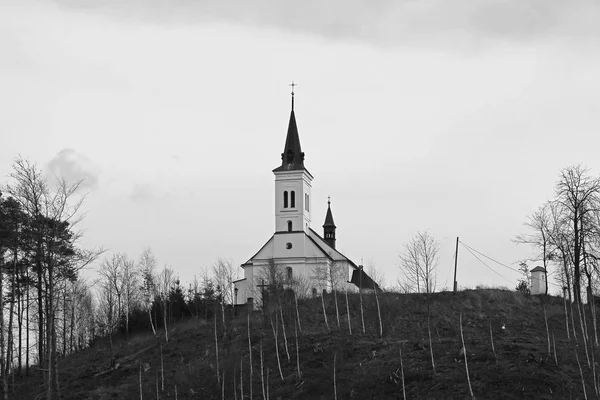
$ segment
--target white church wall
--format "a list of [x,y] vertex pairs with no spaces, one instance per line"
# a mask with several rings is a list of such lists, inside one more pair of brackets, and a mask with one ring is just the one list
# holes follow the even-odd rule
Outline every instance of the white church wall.
[[[281,269],[281,274],[285,282],[284,287],[293,289],[299,297],[312,297],[315,293],[320,296],[324,290],[330,293],[334,287],[336,291],[343,292],[347,290],[351,292],[356,292],[355,285],[347,283],[350,279],[353,268],[349,262],[345,261],[332,262],[329,258],[323,257],[298,258],[274,259],[277,267]],[[260,284],[268,284],[268,275],[266,271],[269,265],[269,258],[261,260],[254,259],[253,265],[245,266],[245,280],[235,284],[238,289],[238,304],[246,303],[249,297],[253,298],[254,303],[258,308],[262,305]],[[288,276],[287,268],[291,268],[291,281],[287,280]]]

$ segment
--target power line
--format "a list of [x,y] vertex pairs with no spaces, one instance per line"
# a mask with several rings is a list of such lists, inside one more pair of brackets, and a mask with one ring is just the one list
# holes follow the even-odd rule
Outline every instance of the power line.
[[[479,258],[474,255],[471,251],[472,250],[484,257],[508,269],[521,274],[524,272],[513,268],[494,259],[484,254],[469,246],[461,241],[459,242],[479,260]],[[562,288],[562,286],[554,283],[547,280],[547,284]],[[555,272],[550,272],[552,273],[547,273],[547,275],[550,275]],[[487,267],[491,269],[489,266]]]
[[514,282],[505,277],[500,274],[492,268],[489,266],[473,253],[468,246],[464,246],[473,256],[485,266],[489,269],[494,273],[504,279],[511,283],[513,283]]
[[506,265],[484,254],[469,246],[461,241],[460,243],[467,248],[472,250],[476,252],[482,256],[502,266],[515,272],[521,273],[523,272]]

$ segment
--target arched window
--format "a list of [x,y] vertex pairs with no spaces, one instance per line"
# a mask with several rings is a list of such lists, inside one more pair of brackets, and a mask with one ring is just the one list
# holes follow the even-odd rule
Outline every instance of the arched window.
[[286,191],[284,191],[283,196],[284,205],[283,206],[284,208],[288,208],[288,192]]
[[295,208],[295,191],[291,191],[290,198],[291,208]]
[[292,221],[287,221],[288,228],[288,232],[292,232]]
[[316,288],[312,288],[312,295],[313,297],[317,297],[317,290]]
[[286,276],[288,281],[292,281],[293,277],[293,271],[291,267],[286,267]]

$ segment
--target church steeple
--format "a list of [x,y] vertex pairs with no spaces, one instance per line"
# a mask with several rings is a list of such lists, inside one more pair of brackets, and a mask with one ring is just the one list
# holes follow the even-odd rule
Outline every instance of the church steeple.
[[328,209],[326,215],[325,222],[323,226],[324,230],[324,238],[327,243],[335,250],[335,244],[336,240],[335,235],[336,227],[334,222],[330,205],[330,198],[328,198]]
[[310,228],[311,216],[311,184],[313,177],[304,166],[304,154],[301,149],[294,109],[294,88],[296,84],[292,82],[292,105],[285,144],[283,153],[281,154],[282,162],[280,166],[273,170],[275,177],[275,220],[276,232],[284,232],[291,233],[303,231],[308,234]]
[[283,153],[281,153],[282,165],[274,170],[272,171],[285,171],[304,170],[304,158],[305,156],[301,149],[294,109],[294,93],[293,89],[296,84],[292,82],[291,87],[292,85],[292,106],[284,149]]

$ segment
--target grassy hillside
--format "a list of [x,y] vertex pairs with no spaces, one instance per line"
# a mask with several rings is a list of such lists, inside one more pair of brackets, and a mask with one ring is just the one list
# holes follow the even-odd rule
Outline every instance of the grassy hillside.
[[[284,382],[280,379],[272,327],[263,314],[256,312],[250,316],[253,372],[253,399],[263,399],[260,375],[260,350],[262,345],[265,385],[271,399],[334,399],[334,361],[337,399],[403,399],[402,376],[403,371],[407,399],[427,399],[470,398],[459,326],[459,313],[461,313],[472,390],[478,399],[571,399],[584,398],[582,380],[576,358],[576,351],[582,368],[588,397],[596,397],[592,376],[579,330],[579,347],[567,339],[563,303],[561,298],[548,298],[547,305],[549,332],[555,336],[556,358],[548,352],[545,322],[540,299],[505,290],[483,289],[432,295],[430,307],[435,374],[432,368],[427,327],[427,308],[425,295],[384,293],[379,298],[383,323],[383,338],[379,338],[379,325],[374,295],[363,296],[366,333],[362,332],[359,295],[349,295],[352,335],[348,331],[345,297],[338,294],[340,329],[337,324],[333,295],[327,295],[325,300],[331,333],[325,326],[320,298],[301,301],[299,307],[302,331],[298,336],[298,349],[294,334],[295,307],[286,306],[284,316],[290,359],[289,364],[279,319],[278,345]],[[162,399],[221,399],[223,387],[225,399],[241,399],[240,372],[242,367],[244,399],[250,396],[247,318],[245,314],[227,321],[228,329],[223,333],[222,321],[218,319],[220,379],[224,379],[224,386],[218,385],[213,321],[189,320],[172,327],[168,343],[149,334],[133,336],[130,340],[116,341],[114,359],[107,342],[99,342],[84,351],[59,361],[61,393],[64,399],[140,399],[140,367],[143,399],[157,399],[157,392]],[[42,391],[36,377],[15,380],[15,398],[32,399]],[[496,355],[491,351],[490,323],[492,330]],[[163,362],[164,391],[161,376],[161,345]],[[297,353],[302,377],[297,374]]]

